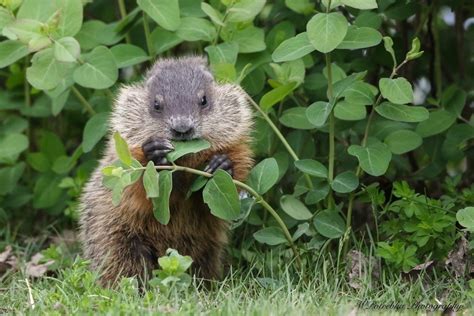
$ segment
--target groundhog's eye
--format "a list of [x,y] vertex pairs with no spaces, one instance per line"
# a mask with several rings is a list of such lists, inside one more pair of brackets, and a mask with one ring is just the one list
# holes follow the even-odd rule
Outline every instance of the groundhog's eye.
[[161,105],[159,101],[155,99],[154,102],[154,104],[153,105],[155,110],[159,110],[161,109]]
[[200,103],[202,107],[206,107],[208,103],[207,102],[206,96],[203,96]]

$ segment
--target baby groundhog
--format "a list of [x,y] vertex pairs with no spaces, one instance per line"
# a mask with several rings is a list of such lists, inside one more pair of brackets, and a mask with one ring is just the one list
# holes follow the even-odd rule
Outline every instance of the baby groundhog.
[[[211,173],[219,169],[227,170],[236,180],[244,181],[253,163],[251,150],[249,145],[252,122],[252,114],[244,91],[235,84],[222,84],[215,82],[204,58],[198,57],[158,60],[141,83],[122,87],[115,103],[110,121],[110,135],[117,130],[129,145],[133,156],[144,165],[151,160],[157,165],[169,164],[165,155],[174,149],[171,140],[206,139],[211,145],[210,149],[194,154],[189,154],[177,160],[176,164],[193,168],[202,168]],[[189,188],[196,177],[188,173],[173,172],[173,187],[170,199],[170,222],[164,226],[154,218],[152,203],[147,199],[142,181],[138,181],[124,190],[120,205],[112,205],[112,192],[102,184],[102,169],[118,159],[111,136],[109,137],[104,156],[85,187],[81,199],[81,235],[85,257],[91,260],[93,269],[100,271],[102,284],[112,284],[119,276],[138,276],[145,279],[157,265],[157,260],[169,248],[177,249],[180,254],[191,256],[194,262],[192,268],[194,273],[205,279],[219,279],[222,275],[224,248],[228,241],[228,226],[226,222],[212,215],[203,200],[201,192],[196,192],[186,199]]]

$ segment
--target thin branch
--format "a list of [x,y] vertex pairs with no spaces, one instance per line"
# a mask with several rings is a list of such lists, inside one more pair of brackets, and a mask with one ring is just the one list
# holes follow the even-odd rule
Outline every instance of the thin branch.
[[97,114],[91,105],[80,92],[74,85],[71,89],[72,91],[83,106],[86,110],[91,116],[95,114]]
[[[266,202],[261,195],[252,188],[246,184],[238,180],[232,179],[233,183],[238,187],[245,190],[251,194],[255,199],[256,203],[260,203],[274,218],[280,226],[295,256],[296,261],[299,267],[302,268],[302,263],[297,249],[292,239],[291,235],[282,219],[271,205]],[[174,164],[170,166],[155,166],[155,169],[160,170],[182,171],[201,176],[208,178],[212,178],[213,174],[192,168],[176,165]],[[131,170],[145,170],[146,167],[133,168],[133,166]]]
[[151,40],[150,31],[148,22],[148,18],[146,13],[143,13],[143,24],[146,42],[148,53],[151,57],[155,55],[154,53],[154,49]]
[[[127,14],[126,8],[124,0],[118,0],[120,15],[121,15],[121,19],[124,20],[126,18]],[[126,43],[128,44],[132,43],[131,42],[130,34],[128,32],[125,37]]]
[[[264,119],[269,125],[285,147],[292,158],[296,161],[300,160],[299,158],[286,139],[282,134],[278,128],[269,117],[252,98],[247,94],[247,98],[254,108],[261,114]],[[310,189],[313,189],[313,184],[309,175],[305,174],[304,174],[307,184]]]

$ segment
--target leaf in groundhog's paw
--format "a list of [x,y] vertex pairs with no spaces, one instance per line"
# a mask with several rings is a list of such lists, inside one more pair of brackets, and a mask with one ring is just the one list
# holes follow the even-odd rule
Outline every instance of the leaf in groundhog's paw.
[[184,141],[179,141],[172,142],[173,146],[174,146],[174,150],[167,154],[166,158],[171,162],[173,162],[179,158],[185,155],[192,153],[196,153],[206,149],[210,148],[210,143],[203,139],[194,139],[196,140]]

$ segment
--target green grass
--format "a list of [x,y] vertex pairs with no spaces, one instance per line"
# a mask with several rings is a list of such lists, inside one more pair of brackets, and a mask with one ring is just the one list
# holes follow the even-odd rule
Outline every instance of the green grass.
[[[417,310],[410,307],[416,304],[458,304],[471,309],[472,300],[465,280],[457,280],[444,273],[433,273],[419,275],[412,279],[395,275],[385,268],[378,278],[365,274],[360,280],[361,289],[354,289],[348,284],[347,270],[342,261],[338,264],[328,256],[320,256],[318,260],[303,272],[296,272],[293,265],[288,265],[288,260],[281,259],[269,260],[270,256],[266,255],[254,261],[252,265],[245,269],[235,270],[230,269],[225,279],[212,284],[211,288],[207,289],[196,279],[186,291],[171,290],[169,294],[160,293],[157,288],[149,288],[142,293],[138,289],[136,279],[123,279],[116,289],[106,289],[97,285],[97,276],[89,270],[86,262],[77,257],[58,270],[53,276],[47,276],[27,282],[24,273],[25,265],[21,264],[17,272],[11,271],[0,277],[0,313],[23,314],[153,314],[168,313],[186,315],[204,314],[209,315],[346,315],[357,310],[357,305],[364,301],[371,304],[401,304],[408,309],[400,310],[405,314],[425,313],[425,309]],[[359,309],[359,312],[379,314],[383,312],[389,315],[397,311],[393,309]],[[34,309],[31,303],[31,297],[34,302]],[[29,251],[35,248],[30,246]]]

